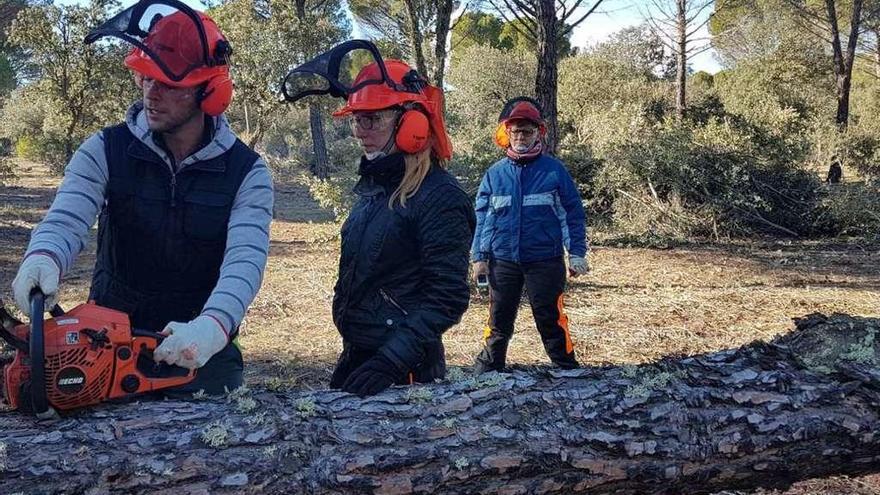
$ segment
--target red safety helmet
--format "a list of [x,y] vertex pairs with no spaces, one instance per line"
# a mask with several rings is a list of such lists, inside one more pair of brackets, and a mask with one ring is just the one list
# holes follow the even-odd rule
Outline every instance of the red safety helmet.
[[108,36],[119,38],[131,44],[133,48],[123,62],[139,76],[154,79],[173,87],[203,87],[198,96],[201,109],[211,115],[219,115],[228,107],[232,98],[233,86],[230,76],[228,58],[232,51],[229,44],[213,20],[203,13],[195,11],[177,0],[140,0],[93,30],[84,38],[87,44]]
[[512,99],[507,102],[500,113],[498,121],[499,123],[494,135],[494,141],[500,147],[505,149],[511,145],[507,128],[513,122],[519,120],[523,120],[531,122],[538,126],[540,136],[542,139],[546,132],[546,127],[542,115],[540,104],[532,98],[524,96],[520,96]]
[[432,142],[430,138],[433,133],[433,149],[436,155],[443,159],[450,159],[452,155],[452,144],[446,132],[443,114],[443,94],[440,89],[430,85],[405,63],[398,60],[384,60],[384,66],[389,77],[396,87],[382,82],[381,68],[378,62],[374,62],[364,67],[357,76],[353,84],[353,88],[366,81],[377,80],[377,84],[367,84],[350,94],[345,105],[332,114],[337,117],[345,116],[357,111],[373,111],[396,107],[401,107],[405,110],[398,122],[395,137],[395,143],[399,149],[407,153],[415,153],[421,151]]
[[[201,45],[197,31],[193,30],[191,20],[181,11],[160,19],[150,31],[144,42],[152,51],[162,53],[162,60],[173,73],[186,73],[180,81],[173,81],[146,52],[135,46],[123,62],[127,67],[143,76],[158,80],[170,86],[183,87],[206,86],[199,96],[200,106],[205,113],[215,116],[224,112],[232,101],[233,87],[228,64],[207,64],[202,61]],[[207,40],[209,49],[213,47],[213,58],[218,59],[226,57],[231,51],[228,43],[214,21],[204,13],[198,12]]]

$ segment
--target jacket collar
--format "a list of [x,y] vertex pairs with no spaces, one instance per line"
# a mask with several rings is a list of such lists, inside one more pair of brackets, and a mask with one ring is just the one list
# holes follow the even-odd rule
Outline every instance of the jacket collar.
[[[201,170],[214,171],[225,171],[225,162],[218,159],[234,145],[237,138],[230,128],[224,115],[209,118],[213,126],[212,136],[205,145],[177,165],[178,171],[190,167]],[[130,156],[155,162],[157,157],[170,167],[174,163],[166,150],[157,141],[157,136],[149,128],[143,108],[143,101],[136,101],[127,112],[125,121],[129,129],[136,139],[129,147],[128,152]]]

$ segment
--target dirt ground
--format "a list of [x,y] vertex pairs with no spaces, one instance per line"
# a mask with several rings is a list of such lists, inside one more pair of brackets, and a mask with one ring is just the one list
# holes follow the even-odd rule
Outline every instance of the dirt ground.
[[[584,365],[650,362],[666,355],[692,354],[738,346],[756,339],[769,339],[792,328],[791,318],[815,312],[876,316],[880,311],[880,245],[856,240],[826,241],[772,241],[690,245],[663,250],[610,245],[594,246],[591,256],[593,274],[572,281],[565,301],[577,354]],[[337,226],[312,202],[302,187],[289,180],[277,183],[276,218],[272,227],[271,254],[261,291],[243,324],[241,342],[244,349],[248,384],[283,389],[325,387],[341,343],[331,320],[330,309],[338,253]],[[16,176],[0,187],[0,296],[11,308],[11,283],[33,227],[51,203],[59,180],[40,165],[20,164]],[[463,321],[445,335],[449,365],[469,366],[477,353],[487,313],[487,299],[475,292]],[[880,475],[854,479],[835,478],[802,482],[785,492],[758,492],[794,494],[880,494]],[[508,361],[515,364],[537,364],[547,362],[527,304],[521,308]],[[67,309],[85,300],[94,257],[94,242],[63,281],[61,303]]]

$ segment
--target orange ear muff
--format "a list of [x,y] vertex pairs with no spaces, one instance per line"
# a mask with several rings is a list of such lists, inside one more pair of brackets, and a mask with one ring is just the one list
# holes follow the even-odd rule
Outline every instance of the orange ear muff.
[[425,149],[429,143],[430,126],[427,115],[417,110],[407,110],[401,116],[398,122],[395,138],[395,143],[398,149],[405,153],[410,154],[417,153]]
[[233,83],[231,79],[228,75],[212,77],[208,82],[201,94],[200,99],[200,107],[202,111],[211,116],[217,116],[223,113],[231,103],[233,94]]
[[503,149],[507,149],[510,145],[510,141],[509,136],[507,132],[507,128],[506,123],[502,122],[497,126],[494,136],[494,141],[496,145]]

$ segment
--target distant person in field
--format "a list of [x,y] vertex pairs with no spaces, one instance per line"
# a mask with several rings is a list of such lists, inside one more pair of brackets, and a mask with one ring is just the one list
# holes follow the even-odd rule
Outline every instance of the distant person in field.
[[556,366],[567,369],[578,367],[563,301],[566,279],[565,255],[568,255],[568,273],[575,277],[589,272],[584,209],[576,185],[562,162],[544,152],[544,122],[539,104],[529,97],[518,97],[509,101],[502,110],[495,136],[495,143],[505,151],[506,156],[491,166],[482,179],[476,198],[477,227],[471,250],[474,279],[488,275],[490,302],[488,324],[484,332],[484,348],[476,359],[475,369],[478,373],[504,369],[506,356],[524,286],[527,291],[534,318],[546,352]]
[[[155,359],[197,371],[195,381],[171,391],[180,396],[202,390],[213,395],[239,387],[243,381],[243,358],[236,341],[239,325],[259,289],[267,259],[273,200],[272,179],[263,160],[236,137],[223,114],[233,97],[228,58],[232,49],[209,16],[188,9],[169,12],[165,4],[143,0],[88,34],[87,43],[109,36],[138,42],[124,60],[143,96],[130,107],[123,123],[107,127],[88,138],[71,158],[52,205],[42,221],[35,229],[13,285],[16,302],[27,313],[31,289],[38,287],[46,294],[49,307],[57,300],[59,283],[86,245],[91,227],[98,220],[96,259],[89,298],[99,305],[127,313],[134,328],[162,332],[167,336],[154,352]],[[166,15],[140,19],[156,10],[149,5],[161,5]],[[146,33],[138,26],[150,26]]]
[[827,173],[826,182],[830,184],[836,184],[841,182],[843,173],[842,168],[840,162],[836,156],[832,157],[832,162]]
[[402,61],[381,59],[362,68],[354,82],[354,87],[366,83],[347,97],[347,104],[333,115],[347,117],[363,151],[358,172],[361,177],[354,190],[358,199],[341,230],[341,253],[333,303],[333,319],[343,339],[343,347],[329,386],[362,396],[374,395],[396,384],[429,383],[445,376],[446,366],[442,334],[459,321],[469,304],[468,251],[475,223],[470,199],[446,168],[452,152],[442,113],[442,94]]

